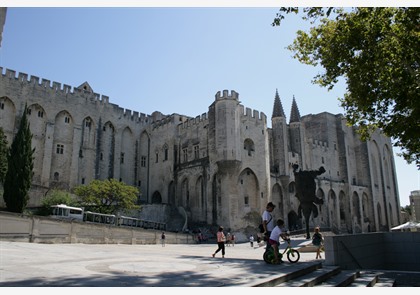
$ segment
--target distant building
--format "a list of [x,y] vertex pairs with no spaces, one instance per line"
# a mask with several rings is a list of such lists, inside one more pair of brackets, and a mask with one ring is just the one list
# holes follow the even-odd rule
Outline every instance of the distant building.
[[412,214],[411,213],[412,217],[411,220],[414,221],[420,222],[420,190],[414,190],[416,191],[411,191],[409,198],[410,199],[410,203]]

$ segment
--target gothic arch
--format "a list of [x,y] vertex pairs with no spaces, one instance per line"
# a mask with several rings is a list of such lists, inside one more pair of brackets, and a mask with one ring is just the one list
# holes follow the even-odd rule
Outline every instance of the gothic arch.
[[[138,144],[138,161],[137,166],[139,167],[138,172],[138,176],[139,186],[142,192],[141,200],[148,202],[149,198],[148,185],[149,180],[150,152],[150,135],[145,130],[140,134],[140,138]],[[179,205],[175,201],[175,190],[173,185],[173,196],[172,194],[173,201],[172,205]]]
[[[62,189],[69,189],[70,185],[69,181],[71,177],[73,152],[74,134],[74,122],[73,118],[68,111],[62,110],[56,114],[54,121],[53,142],[53,146],[51,166],[51,171],[52,175],[50,177],[53,181],[53,186]],[[57,182],[53,174],[57,173],[61,176]]]
[[200,174],[195,182],[194,187],[190,190],[194,193],[190,195],[190,207],[192,218],[195,221],[205,221],[205,212],[204,208],[205,204],[204,197],[204,187],[203,178]]
[[353,192],[352,201],[352,215],[353,221],[352,219],[353,231],[355,233],[361,233],[362,231],[362,215],[360,211],[360,199],[358,194],[356,193],[358,192]]
[[162,203],[162,199],[161,195],[159,191],[155,191],[152,196],[152,204],[160,204]]
[[254,172],[250,168],[246,168],[238,175],[238,212],[241,212],[243,215],[251,211],[252,208],[259,208],[259,190],[260,192],[258,180]]
[[316,196],[320,199],[324,200],[324,204],[321,204],[317,205],[319,214],[317,218],[322,222],[320,222],[323,226],[325,223],[328,224],[328,210],[325,208],[327,204],[325,204],[325,195],[324,190],[323,192],[322,188],[318,188],[316,194]]
[[[48,175],[48,170],[46,171],[46,175],[43,180],[42,177],[44,170],[44,160],[47,153],[45,150],[46,141],[49,138],[46,136],[47,128],[47,115],[44,109],[38,104],[33,104],[28,107],[27,112],[27,116],[30,128],[32,135],[32,146],[35,150],[34,155],[34,170],[40,172],[34,174],[33,182],[38,183],[45,185],[49,185],[51,175]],[[54,153],[54,147],[53,145],[53,155]]]
[[188,178],[185,178],[181,183],[181,206],[185,208],[189,208],[190,204],[189,186],[189,182]]
[[125,127],[122,132],[121,141],[121,148],[119,157],[120,167],[120,177],[122,181],[130,185],[135,185],[136,182],[134,178],[135,147],[135,143],[133,133],[129,127]]
[[272,188],[272,194],[271,192],[272,198],[272,202],[277,205],[278,211],[279,213],[280,211],[281,216],[284,216],[285,212],[285,201],[283,197],[282,187],[277,183],[275,183]]
[[351,233],[351,213],[349,205],[349,201],[345,194],[343,190],[341,190],[339,194],[339,207],[340,227],[342,232]]
[[337,210],[337,198],[335,192],[331,189],[328,194],[328,211],[330,223],[331,228],[334,233],[338,233],[340,224],[339,222],[339,218]]
[[99,178],[103,180],[103,179],[114,178],[114,172],[115,150],[115,128],[113,124],[109,121],[102,126],[100,131],[100,135],[98,139],[100,142],[100,146],[99,150],[100,154],[99,159]]
[[86,184],[91,182],[94,178],[95,174],[96,152],[96,128],[94,120],[90,116],[83,118],[81,129],[81,142],[79,150],[79,175],[78,184]]
[[362,196],[362,212],[363,220],[366,225],[366,231],[368,232],[372,231],[375,227],[375,221],[373,209],[372,202],[368,195],[367,195],[365,191]]
[[291,210],[287,215],[287,217],[288,227],[290,231],[298,230],[298,229],[302,228],[301,220],[298,217],[297,213],[293,210]]
[[175,188],[174,181],[171,181],[168,186],[168,203],[175,206],[176,205],[175,194]]

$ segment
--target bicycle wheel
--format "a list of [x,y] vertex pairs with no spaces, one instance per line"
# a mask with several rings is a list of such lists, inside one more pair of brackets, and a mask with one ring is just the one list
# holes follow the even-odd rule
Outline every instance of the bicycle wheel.
[[266,263],[271,264],[272,264],[275,258],[273,249],[268,249],[270,250],[265,251],[263,255],[263,258]]
[[299,261],[300,257],[300,252],[299,254],[298,250],[294,249],[289,249],[287,252],[287,259],[288,259],[290,263],[295,263]]

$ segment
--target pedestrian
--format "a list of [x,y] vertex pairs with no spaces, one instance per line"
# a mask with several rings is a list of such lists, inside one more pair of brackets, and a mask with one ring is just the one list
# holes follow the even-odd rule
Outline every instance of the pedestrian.
[[276,206],[271,202],[269,202],[266,207],[266,210],[263,212],[262,217],[262,224],[264,229],[263,238],[266,242],[269,239],[271,232],[275,226],[272,214],[273,211]]
[[320,229],[319,227],[315,227],[313,236],[312,237],[312,243],[316,248],[317,249],[316,254],[316,259],[321,259],[321,249],[323,245],[323,236],[320,231]]
[[226,246],[228,246],[229,248],[231,241],[231,235],[228,231],[226,238]]
[[225,254],[225,246],[226,238],[223,232],[223,227],[221,226],[220,225],[218,231],[216,235],[217,237],[217,241],[218,247],[214,253],[213,252],[212,257],[216,257],[214,256],[220,251],[222,251],[222,258],[224,258]]
[[251,248],[252,247],[253,249],[254,243],[254,237],[252,234],[249,238]]
[[232,246],[235,246],[235,236],[233,233],[231,236],[231,240]]
[[166,237],[164,232],[162,232],[161,237],[161,241],[162,247],[165,247],[165,239]]
[[278,257],[279,253],[278,254],[279,250],[280,238],[281,237],[286,240],[287,240],[287,236],[285,234],[282,229],[284,225],[284,221],[282,219],[278,219],[275,226],[270,235],[268,242],[273,248],[274,250],[275,259],[274,260],[274,264],[282,263],[283,261]]

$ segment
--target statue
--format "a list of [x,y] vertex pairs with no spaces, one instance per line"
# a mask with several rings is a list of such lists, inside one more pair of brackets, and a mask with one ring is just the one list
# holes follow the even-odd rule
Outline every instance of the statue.
[[298,210],[298,217],[302,219],[302,213],[304,217],[306,225],[306,238],[310,239],[309,223],[309,219],[312,212],[314,218],[318,217],[318,209],[316,204],[323,204],[323,200],[317,197],[316,196],[316,187],[315,178],[319,175],[323,174],[326,170],[321,166],[318,170],[304,171],[300,170],[299,172],[297,171],[299,166],[297,164],[293,164],[293,171],[295,178],[296,197],[299,199],[300,204]]

